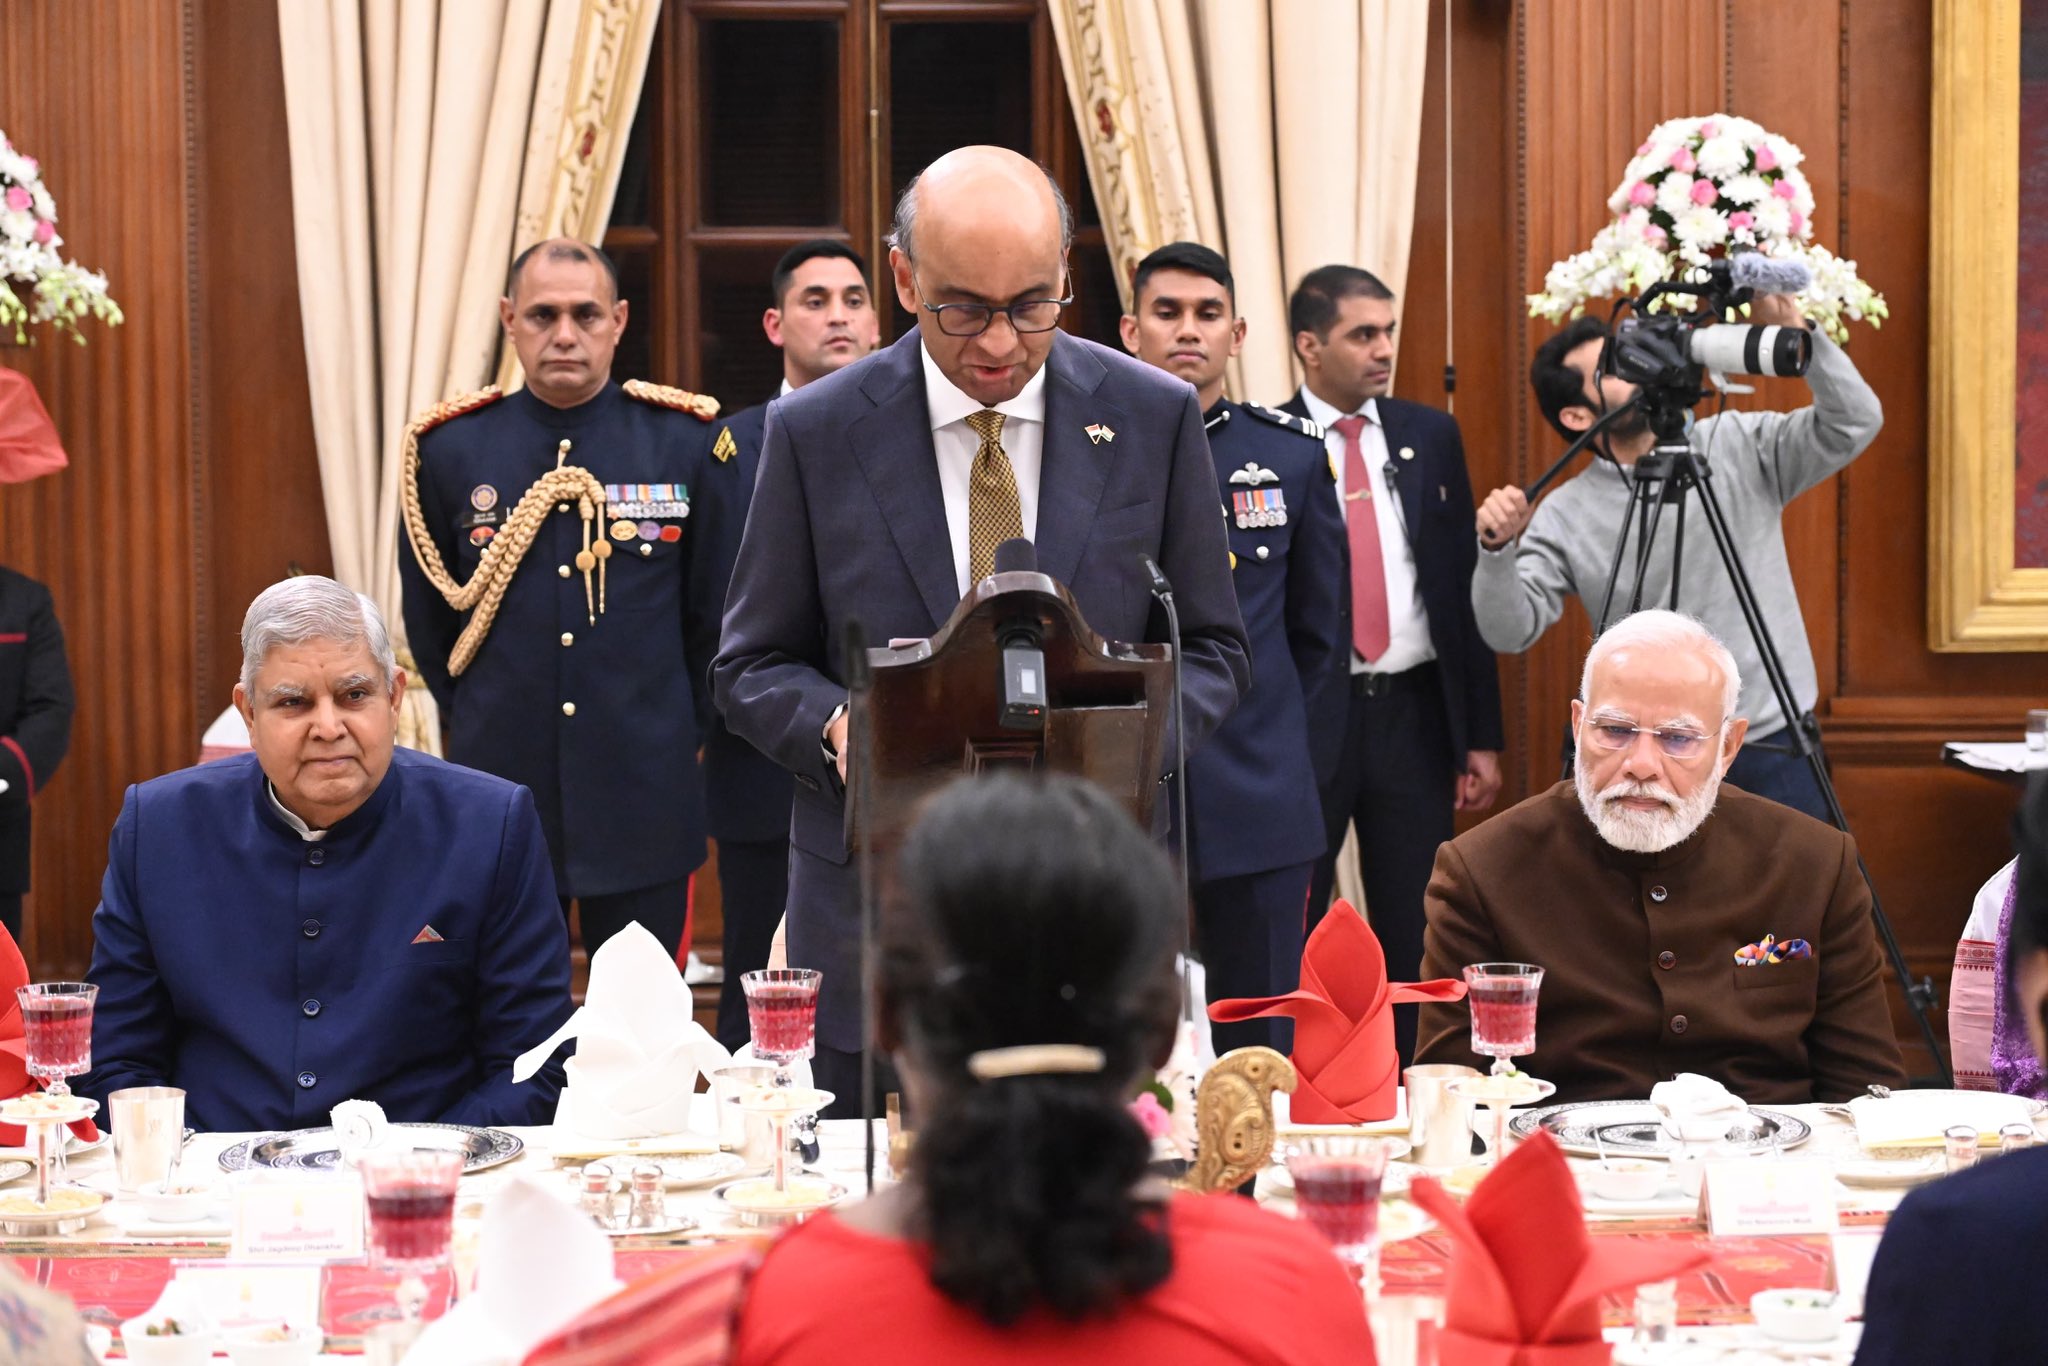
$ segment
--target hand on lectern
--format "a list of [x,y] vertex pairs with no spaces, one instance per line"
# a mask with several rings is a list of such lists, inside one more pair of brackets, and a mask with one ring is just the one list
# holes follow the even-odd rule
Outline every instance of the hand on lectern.
[[835,755],[839,777],[843,784],[847,776],[848,758],[849,714],[843,711],[828,724],[826,732],[826,742]]

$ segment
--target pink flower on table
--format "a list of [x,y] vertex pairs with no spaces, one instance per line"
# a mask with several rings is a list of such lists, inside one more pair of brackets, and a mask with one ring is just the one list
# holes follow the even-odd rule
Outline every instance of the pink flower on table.
[[1647,155],[1652,150],[1653,142],[1649,140],[1645,140],[1637,149],[1637,156]]
[[1655,191],[1647,182],[1639,181],[1629,188],[1628,199],[1631,204],[1642,206],[1649,205],[1655,201]]
[[1691,175],[1696,169],[1697,163],[1691,148],[1682,145],[1673,154],[1670,160],[1670,164],[1672,168]]
[[1754,152],[1755,168],[1759,171],[1768,171],[1777,168],[1778,164],[1776,156],[1768,143],[1761,143]]
[[54,236],[54,225],[47,220],[38,220],[32,234],[35,242],[42,246],[50,243]]
[[1788,178],[1782,177],[1773,182],[1771,189],[1774,196],[1784,200],[1793,200],[1796,196],[1796,189]]
[[1129,1108],[1149,1139],[1155,1139],[1169,1135],[1172,1128],[1172,1116],[1151,1091],[1145,1091],[1129,1103]]
[[1729,220],[1730,229],[1746,229],[1754,226],[1754,219],[1752,214],[1745,210],[1738,210],[1730,215]]
[[1711,138],[1717,135],[1719,130],[1717,121],[1709,119],[1701,123],[1698,130],[1698,134],[1702,139]]
[[18,184],[7,187],[5,201],[8,208],[17,212],[24,212],[30,209],[32,202],[30,193],[24,186]]
[[1710,179],[1702,178],[1694,182],[1691,192],[1691,198],[1694,205],[1707,206],[1712,205],[1719,196],[1719,186]]
[[1668,243],[1668,233],[1661,227],[1653,223],[1644,229],[1643,236],[1651,245],[1661,247]]
[[1805,215],[1795,208],[1790,213],[1790,229],[1794,236],[1803,232],[1807,221]]

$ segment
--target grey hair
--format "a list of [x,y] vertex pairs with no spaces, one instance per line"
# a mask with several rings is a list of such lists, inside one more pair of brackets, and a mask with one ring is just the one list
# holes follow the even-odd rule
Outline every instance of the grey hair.
[[1736,716],[1741,682],[1739,669],[1729,648],[1706,626],[1695,617],[1664,609],[1647,609],[1629,615],[1606,629],[1588,652],[1582,673],[1579,695],[1582,701],[1590,702],[1591,679],[1597,663],[1616,650],[1629,646],[1697,650],[1717,664],[1723,675],[1722,709],[1726,720]]
[[[922,179],[921,173],[909,182],[897,199],[890,229],[885,238],[885,244],[902,252],[906,258],[915,259],[913,236],[917,212],[916,193]],[[1074,233],[1074,219],[1070,205],[1051,171],[1041,163],[1034,163],[1044,176],[1055,202],[1060,228],[1060,249],[1063,259],[1071,249]]]
[[344,644],[365,643],[383,675],[387,690],[395,684],[397,664],[385,623],[373,600],[321,575],[301,575],[278,582],[259,593],[246,612],[241,635],[243,655],[240,682],[245,691],[252,689],[256,674],[272,648],[326,639]]

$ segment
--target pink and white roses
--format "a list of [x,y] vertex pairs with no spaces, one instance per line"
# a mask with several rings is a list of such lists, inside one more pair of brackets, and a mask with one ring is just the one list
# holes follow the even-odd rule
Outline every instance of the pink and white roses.
[[38,161],[17,151],[0,131],[0,331],[12,329],[16,342],[26,342],[28,325],[45,322],[83,344],[77,322],[90,315],[115,326],[124,320],[119,306],[108,296],[105,276],[63,259],[58,250],[64,240],[56,233],[57,206],[42,181]]
[[[1745,118],[1716,113],[1707,117],[1676,119],[1658,125],[1638,149],[1607,204],[1616,217],[1596,234],[1590,248],[1551,266],[1541,292],[1527,297],[1530,313],[1556,322],[1583,311],[1590,299],[1634,294],[1663,279],[1680,278],[1733,248],[1753,248],[1776,258],[1801,261],[1813,272],[1813,285],[1799,297],[1803,311],[1837,341],[1847,340],[1847,321],[1866,321],[1876,328],[1889,313],[1883,297],[1858,278],[1854,262],[1840,259],[1812,240],[1815,203],[1811,186],[1799,169],[1804,156],[1798,147]],[[1666,297],[1659,306],[1692,307],[1691,299]]]

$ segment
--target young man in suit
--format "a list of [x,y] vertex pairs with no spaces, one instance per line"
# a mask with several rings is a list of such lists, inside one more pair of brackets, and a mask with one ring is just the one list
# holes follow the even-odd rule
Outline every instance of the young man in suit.
[[[1298,417],[1224,397],[1225,367],[1242,346],[1247,324],[1236,312],[1231,272],[1223,256],[1194,242],[1174,242],[1140,261],[1134,280],[1135,311],[1120,322],[1124,344],[1135,356],[1195,385],[1228,524],[1233,582],[1251,645],[1254,684],[1237,709],[1189,764],[1189,823],[1198,945],[1210,1000],[1279,995],[1297,987],[1308,889],[1324,840],[1315,770],[1309,753],[1303,681],[1322,677],[1340,656],[1339,605],[1346,537],[1319,428]],[[1264,1019],[1212,1026],[1217,1053],[1251,1044],[1291,1051],[1291,1021]]]
[[[1452,837],[1454,811],[1487,809],[1501,786],[1498,752],[1504,743],[1496,664],[1473,618],[1474,506],[1460,433],[1451,415],[1390,396],[1396,325],[1393,295],[1378,278],[1354,266],[1330,265],[1308,273],[1290,297],[1289,322],[1305,383],[1284,409],[1323,428],[1348,534],[1343,629],[1350,645],[1322,688],[1312,693],[1311,742],[1321,777],[1327,850],[1318,864],[1309,913],[1313,923],[1327,906],[1346,826],[1356,830],[1368,917],[1383,944],[1391,979],[1411,981],[1422,959],[1423,895],[1438,845]],[[1403,1058],[1413,1056],[1415,1009],[1396,1009],[1396,1040]]]
[[890,262],[899,299],[919,325],[887,350],[778,400],[768,416],[759,479],[733,577],[713,681],[728,726],[796,774],[788,929],[791,963],[824,971],[813,1075],[840,1097],[836,1113],[859,1113],[860,1013],[858,881],[843,834],[847,729],[842,630],[857,618],[871,641],[931,636],[992,566],[993,548],[1005,538],[1032,538],[1039,570],[1068,586],[1090,626],[1111,640],[1159,640],[1143,557],[1154,557],[1175,589],[1182,626],[1187,736],[1194,747],[1228,716],[1249,683],[1247,654],[1199,411],[1188,385],[1127,357],[1055,330],[1070,293],[1071,215],[1043,168],[1006,149],[970,146],[940,157],[907,188],[897,207]]
[[[717,844],[721,900],[723,973],[716,1033],[724,1046],[737,1051],[751,1035],[740,975],[766,966],[786,900],[792,780],[788,771],[736,735],[717,716],[708,731],[703,750],[707,831]],[[777,398],[869,355],[879,343],[879,325],[861,254],[839,240],[819,237],[790,248],[777,263],[771,278],[772,305],[764,312],[763,329],[769,342],[781,350],[784,375]],[[737,466],[739,491],[733,511],[721,526],[718,580],[721,602],[729,582],[759,464],[761,441],[771,400],[747,408],[726,421],[713,446],[714,455]],[[709,695],[709,661],[699,686]]]

